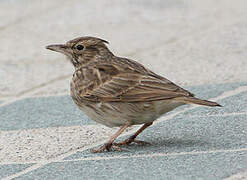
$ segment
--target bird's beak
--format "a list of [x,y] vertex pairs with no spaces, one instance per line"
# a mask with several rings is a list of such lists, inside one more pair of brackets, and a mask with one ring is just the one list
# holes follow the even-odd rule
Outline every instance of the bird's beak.
[[65,53],[67,50],[67,46],[62,44],[59,44],[55,45],[50,45],[46,46],[46,50],[47,49],[58,52]]

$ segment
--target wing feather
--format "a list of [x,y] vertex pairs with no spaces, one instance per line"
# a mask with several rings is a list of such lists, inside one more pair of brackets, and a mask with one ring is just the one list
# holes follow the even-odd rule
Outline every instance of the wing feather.
[[[86,79],[78,81],[75,84],[78,93],[81,98],[91,101],[118,102],[137,102],[152,101],[170,99],[178,97],[187,96],[193,96],[192,94],[176,85],[170,81],[148,70],[144,71],[145,72],[132,71],[124,67],[120,67],[113,64],[99,64],[91,66],[83,67],[79,71],[83,73],[83,77],[90,77],[90,82]],[[86,86],[86,82],[95,84],[93,86]],[[84,81],[83,85],[80,84]]]

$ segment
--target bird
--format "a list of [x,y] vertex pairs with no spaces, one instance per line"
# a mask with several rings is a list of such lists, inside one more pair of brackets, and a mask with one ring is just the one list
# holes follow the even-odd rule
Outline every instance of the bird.
[[[130,59],[116,56],[108,49],[108,41],[100,38],[89,36],[82,36],[69,41],[64,44],[55,44],[46,46],[47,49],[64,54],[74,66],[74,71],[72,79],[70,83],[70,88],[71,96],[75,104],[91,119],[99,123],[109,127],[120,127],[116,133],[105,143],[99,147],[92,149],[92,152],[97,153],[105,152],[114,150],[121,151],[123,145],[128,145],[132,143],[146,144],[147,142],[135,139],[143,130],[152,125],[155,120],[170,111],[180,106],[187,104],[194,104],[208,106],[222,106],[215,102],[200,99],[195,97],[195,95],[184,89],[167,79],[155,73],[138,62]],[[119,135],[125,131],[129,127],[135,125],[143,125],[134,134],[121,142],[117,143],[115,141]]]

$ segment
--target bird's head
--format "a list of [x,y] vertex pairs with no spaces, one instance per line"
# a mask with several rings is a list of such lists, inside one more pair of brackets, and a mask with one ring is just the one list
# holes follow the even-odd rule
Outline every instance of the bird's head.
[[84,65],[90,62],[95,60],[96,56],[108,56],[113,55],[109,50],[105,44],[105,43],[109,43],[108,42],[102,39],[94,37],[80,37],[69,41],[65,44],[58,44],[46,46],[47,49],[65,54],[69,59],[74,66],[77,67]]

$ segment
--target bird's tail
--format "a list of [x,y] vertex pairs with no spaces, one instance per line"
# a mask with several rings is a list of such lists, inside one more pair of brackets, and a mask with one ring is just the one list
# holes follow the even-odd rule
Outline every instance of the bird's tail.
[[177,100],[177,101],[186,103],[187,104],[195,104],[209,106],[217,106],[222,107],[221,105],[215,102],[204,100],[193,97],[179,97],[175,99]]

